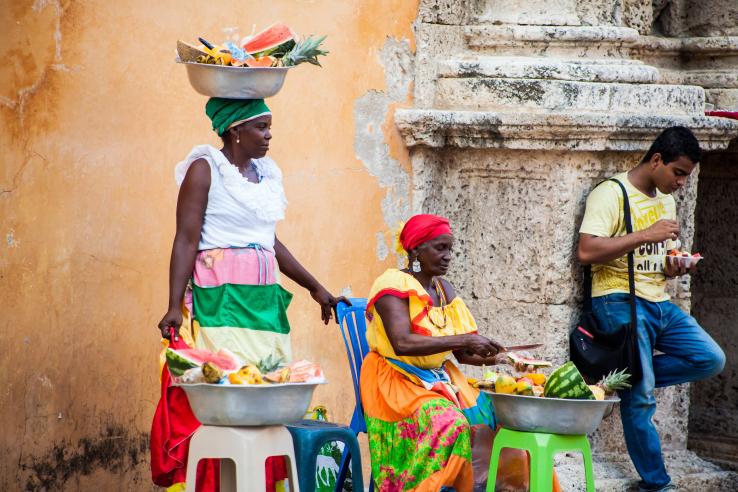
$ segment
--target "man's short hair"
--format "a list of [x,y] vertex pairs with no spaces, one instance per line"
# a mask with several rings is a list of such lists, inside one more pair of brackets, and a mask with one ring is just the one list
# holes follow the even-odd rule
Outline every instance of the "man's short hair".
[[676,160],[681,156],[685,156],[691,160],[695,164],[700,161],[702,152],[698,141],[692,131],[685,127],[679,126],[675,126],[663,130],[654,141],[641,162],[644,163],[649,161],[655,153],[660,153],[663,163],[667,164]]

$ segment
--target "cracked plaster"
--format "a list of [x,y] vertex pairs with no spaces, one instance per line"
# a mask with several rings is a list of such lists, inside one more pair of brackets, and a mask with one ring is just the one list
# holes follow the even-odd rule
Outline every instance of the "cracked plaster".
[[[389,38],[378,55],[385,70],[386,91],[370,91],[356,100],[354,106],[354,120],[356,129],[354,143],[354,148],[357,156],[371,175],[377,178],[380,187],[387,190],[381,206],[385,223],[390,231],[394,231],[401,222],[407,219],[411,212],[411,206],[408,192],[410,188],[410,176],[399,161],[392,157],[383,129],[394,105],[406,102],[410,94],[413,78],[413,57],[407,40],[399,41]],[[390,251],[394,251],[391,234],[388,245],[384,234],[376,233],[376,255],[379,260],[384,260]],[[403,260],[398,255],[398,262]]]
[[[16,6],[16,10],[26,10],[21,14],[14,9],[6,10],[4,14],[0,14],[0,25],[6,24],[4,31],[12,36],[18,36],[17,30],[21,33],[32,32],[44,32],[46,35],[30,37],[24,36],[23,43],[19,46],[4,45],[0,50],[0,56],[15,68],[16,77],[12,84],[0,90],[0,104],[17,112],[21,127],[24,123],[26,102],[43,87],[50,73],[54,71],[66,72],[74,70],[62,61],[62,35],[61,26],[66,7],[58,0],[36,0],[29,9],[25,6]],[[34,29],[28,29],[27,24],[31,24]]]

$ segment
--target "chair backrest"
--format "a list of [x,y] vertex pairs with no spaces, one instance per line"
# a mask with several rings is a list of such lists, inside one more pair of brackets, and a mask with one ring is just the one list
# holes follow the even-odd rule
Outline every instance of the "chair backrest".
[[339,303],[336,309],[337,313],[337,322],[341,330],[346,350],[353,381],[356,403],[350,426],[355,433],[366,432],[366,428],[360,394],[359,380],[363,359],[370,352],[366,339],[366,313],[367,299],[363,298],[350,298],[351,307],[344,303]]

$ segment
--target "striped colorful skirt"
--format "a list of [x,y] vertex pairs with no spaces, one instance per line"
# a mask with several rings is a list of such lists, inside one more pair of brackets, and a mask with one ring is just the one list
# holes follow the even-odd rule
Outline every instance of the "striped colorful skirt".
[[[200,251],[196,257],[192,281],[185,295],[185,306],[191,317],[191,339],[196,347],[216,352],[223,348],[230,350],[246,363],[257,363],[268,360],[274,363],[280,361],[287,362],[291,361],[290,329],[286,311],[293,295],[279,285],[279,271],[274,253],[255,244],[244,248],[214,249]],[[267,492],[284,492],[288,475],[285,458],[273,457],[266,460]]]
[[273,253],[255,244],[245,248],[216,249],[200,251],[196,259],[191,287],[186,298],[188,307],[193,314],[197,331],[195,341],[197,347],[213,351],[226,347],[245,362],[257,364],[266,358],[279,359],[287,363],[291,358],[289,333],[290,329],[286,310],[293,296],[278,284],[278,267]]

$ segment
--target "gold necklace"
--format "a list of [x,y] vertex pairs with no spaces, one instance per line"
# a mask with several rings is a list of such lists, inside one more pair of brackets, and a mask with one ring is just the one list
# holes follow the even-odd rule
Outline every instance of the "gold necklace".
[[440,330],[445,329],[447,322],[447,317],[445,309],[446,305],[447,305],[446,300],[445,293],[442,288],[439,281],[435,277],[433,280],[436,293],[439,300],[439,307],[443,314],[443,324],[440,326],[433,320],[430,314],[430,308],[428,308],[428,318],[435,327]]

